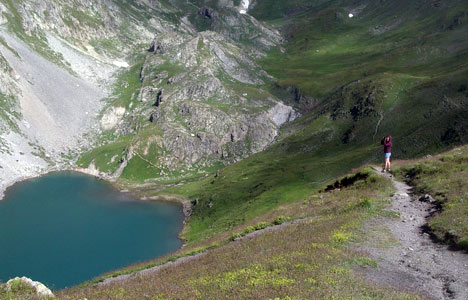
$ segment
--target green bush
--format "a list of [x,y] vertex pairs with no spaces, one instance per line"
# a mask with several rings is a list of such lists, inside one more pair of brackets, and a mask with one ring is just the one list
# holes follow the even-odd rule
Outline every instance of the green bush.
[[273,224],[275,225],[279,225],[287,221],[287,218],[284,216],[278,216],[277,218],[273,220]]
[[269,224],[266,222],[262,222],[258,223],[255,227],[255,230],[261,230],[266,228],[266,226],[267,228]]
[[256,231],[256,228],[253,226],[247,226],[244,230],[242,234],[244,236],[252,232]]

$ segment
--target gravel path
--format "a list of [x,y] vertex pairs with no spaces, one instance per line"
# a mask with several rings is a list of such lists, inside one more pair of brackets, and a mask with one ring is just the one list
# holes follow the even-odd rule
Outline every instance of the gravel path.
[[378,284],[389,285],[404,290],[415,292],[430,299],[453,299],[468,300],[468,255],[465,253],[452,251],[446,246],[434,243],[429,236],[423,229],[427,222],[426,219],[434,209],[431,203],[412,199],[410,195],[411,188],[407,185],[394,179],[393,175],[386,173],[381,173],[381,169],[376,168],[377,173],[392,180],[396,190],[392,198],[391,210],[399,214],[399,218],[381,220],[369,225],[375,227],[382,226],[389,230],[398,243],[396,246],[375,248],[376,243],[370,243],[372,246],[367,246],[363,249],[378,261],[378,268],[374,269],[368,268],[362,273],[365,277]]

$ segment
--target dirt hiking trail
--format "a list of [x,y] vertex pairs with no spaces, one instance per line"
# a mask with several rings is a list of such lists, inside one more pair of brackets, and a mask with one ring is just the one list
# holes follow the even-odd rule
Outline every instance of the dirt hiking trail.
[[379,219],[368,225],[370,229],[380,228],[386,232],[390,232],[394,240],[391,246],[383,247],[378,247],[376,243],[371,243],[362,249],[378,261],[378,269],[367,268],[362,274],[374,283],[388,285],[411,292],[415,292],[430,299],[451,299],[468,300],[468,255],[460,251],[450,251],[447,246],[434,243],[428,234],[423,229],[427,223],[426,219],[434,209],[433,205],[428,201],[424,202],[417,199],[412,199],[410,195],[411,187],[396,180],[390,173],[381,173],[382,169],[376,167],[375,170],[378,174],[391,180],[395,188],[395,194],[391,197],[392,201],[390,211],[397,213],[400,217],[394,218]]

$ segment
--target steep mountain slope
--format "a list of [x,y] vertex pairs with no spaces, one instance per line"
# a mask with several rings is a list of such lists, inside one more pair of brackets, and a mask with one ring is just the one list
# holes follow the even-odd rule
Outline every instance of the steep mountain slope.
[[423,1],[418,4],[402,1],[375,2],[359,1],[324,1],[320,2],[296,1],[276,14],[284,5],[266,5],[277,2],[255,2],[249,13],[278,27],[287,40],[284,54],[279,47],[260,60],[262,66],[279,81],[269,89],[305,115],[292,124],[285,125],[277,143],[266,151],[225,169],[204,181],[170,189],[162,192],[181,194],[194,201],[193,215],[184,235],[189,240],[200,240],[244,222],[280,203],[299,200],[333,178],[365,162],[381,160],[380,137],[386,134],[393,134],[395,143],[393,154],[395,158],[406,158],[444,150],[454,144],[466,143],[468,138],[466,114],[468,110],[467,71],[467,7],[463,1],[444,3],[436,1]]
[[[383,2],[367,1],[328,1],[308,6],[309,1],[295,1],[302,4],[302,11],[294,16],[281,21],[284,34],[289,40],[287,54],[273,53],[264,65],[271,74],[279,79],[279,84],[284,87],[294,86],[317,101],[327,105],[333,119],[349,121],[348,129],[342,137],[343,143],[370,141],[385,133],[390,133],[397,137],[399,147],[394,150],[399,157],[409,157],[429,151],[435,151],[449,144],[467,142],[466,121],[466,93],[467,55],[468,41],[463,37],[467,35],[468,8],[465,2],[459,1],[444,3],[440,1],[422,1],[418,2],[392,1]],[[264,12],[261,3],[250,12],[261,17]],[[372,119],[373,132],[361,124]]]
[[[4,56],[8,63],[10,71],[3,75],[8,78],[3,82],[8,82],[5,97],[11,99],[11,111],[4,111],[8,119],[3,119],[5,128],[2,132],[2,166],[0,179],[1,186],[16,177],[31,175],[47,168],[54,162],[62,161],[61,155],[79,146],[78,139],[80,135],[89,130],[93,125],[93,118],[99,111],[99,99],[105,95],[98,87],[83,80],[76,78],[32,51],[22,41],[2,32],[1,36],[10,47],[14,48],[16,52],[5,51]],[[13,75],[13,80],[7,77]]]

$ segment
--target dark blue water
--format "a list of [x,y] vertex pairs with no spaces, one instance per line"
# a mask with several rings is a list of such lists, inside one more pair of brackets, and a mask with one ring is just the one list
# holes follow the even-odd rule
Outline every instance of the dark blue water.
[[0,202],[0,281],[5,281],[16,276],[26,276],[43,283],[55,289],[59,289],[71,286],[93,278],[103,273],[137,262],[154,258],[175,250],[183,244],[177,237],[182,225],[183,215],[179,207],[173,204],[138,201],[127,197],[105,182],[79,173],[61,172],[50,174],[16,184],[7,190],[5,199]]

